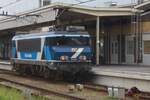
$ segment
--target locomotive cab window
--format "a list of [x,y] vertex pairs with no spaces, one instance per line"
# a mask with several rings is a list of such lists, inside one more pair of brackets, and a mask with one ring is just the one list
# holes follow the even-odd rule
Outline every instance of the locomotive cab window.
[[76,46],[74,45],[79,46],[86,46],[90,45],[89,41],[90,42],[88,37],[56,37],[54,38],[47,38],[46,42],[47,41],[46,45],[47,43],[47,45],[60,46]]
[[18,44],[17,42],[18,46],[18,51],[21,52],[37,52],[41,51],[41,39],[40,38],[38,39],[30,39],[18,40]]

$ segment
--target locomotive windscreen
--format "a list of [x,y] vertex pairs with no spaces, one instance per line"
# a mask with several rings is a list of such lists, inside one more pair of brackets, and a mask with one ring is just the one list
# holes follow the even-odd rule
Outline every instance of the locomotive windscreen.
[[21,52],[37,52],[41,51],[41,39],[40,38],[38,39],[28,39],[22,40],[18,40],[18,51]]
[[53,38],[48,38],[46,39],[47,43],[47,45],[53,45],[66,46],[72,46],[76,45],[81,46],[85,46],[89,45],[89,38],[85,37],[57,37]]

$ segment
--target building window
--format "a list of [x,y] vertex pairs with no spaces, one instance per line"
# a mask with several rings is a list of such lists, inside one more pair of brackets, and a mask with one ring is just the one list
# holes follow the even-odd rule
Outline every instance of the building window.
[[144,54],[150,54],[150,41],[144,41]]
[[134,54],[134,41],[130,40],[128,40],[127,43],[127,54]]
[[51,4],[51,0],[43,0],[43,6],[45,6]]

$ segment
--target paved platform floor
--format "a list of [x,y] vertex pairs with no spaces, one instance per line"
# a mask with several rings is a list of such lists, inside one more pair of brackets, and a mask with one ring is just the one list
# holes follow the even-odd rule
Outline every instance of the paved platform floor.
[[9,65],[11,64],[10,60],[6,60],[0,59],[0,64],[4,64]]
[[0,63],[0,69],[11,70],[12,70],[12,66],[10,65],[6,65],[5,63],[5,65]]
[[135,66],[134,64],[134,66],[128,65],[104,65],[100,66],[97,66],[93,68],[101,71],[102,70],[107,71],[120,72],[134,73],[141,73],[150,74],[150,66],[145,66],[139,65]]
[[104,66],[99,66],[93,67],[92,72],[93,70],[93,72],[96,76],[93,80],[92,82],[96,84],[104,85],[112,87],[119,87],[128,89],[134,86],[135,86],[141,90],[144,91],[150,92],[150,66],[144,66],[140,65],[139,67],[139,65],[135,66],[127,65],[102,65]]
[[97,66],[93,67],[92,71],[96,74],[99,75],[103,75],[114,76],[119,77],[134,78],[148,80],[150,80],[150,66],[145,66],[139,65],[135,66],[134,64],[134,66],[128,65],[100,65],[102,66]]

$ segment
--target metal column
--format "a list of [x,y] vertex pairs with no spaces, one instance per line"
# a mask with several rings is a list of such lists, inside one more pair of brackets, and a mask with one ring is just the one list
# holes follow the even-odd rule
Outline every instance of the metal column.
[[100,43],[99,39],[100,29],[100,18],[101,17],[97,16],[96,25],[96,64],[100,64],[99,60],[100,61],[99,59],[100,51],[99,41]]

